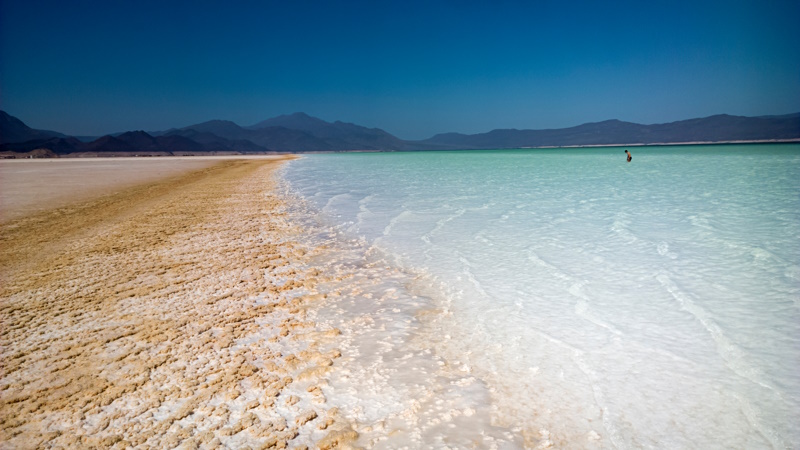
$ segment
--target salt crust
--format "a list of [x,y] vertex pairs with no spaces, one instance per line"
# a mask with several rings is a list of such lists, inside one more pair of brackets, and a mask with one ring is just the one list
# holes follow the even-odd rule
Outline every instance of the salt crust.
[[306,319],[306,308],[324,297],[314,287],[325,277],[308,262],[321,249],[309,248],[295,239],[299,232],[286,217],[286,205],[273,191],[275,161],[228,161],[184,175],[123,190],[117,194],[32,215],[3,224],[0,233],[0,302],[2,361],[0,376],[0,444],[4,448],[231,448],[338,447],[354,441],[359,435],[336,408],[328,407],[320,380],[342,354],[336,347],[339,330],[317,325]]
[[307,448],[355,448],[520,448],[519,431],[493,426],[487,388],[462,363],[455,366],[431,354],[430,343],[408,338],[419,333],[417,318],[425,302],[403,290],[407,277],[359,250],[350,251],[344,240],[309,238],[309,234],[328,232],[294,216],[295,200],[278,195],[273,176],[276,163],[265,161],[226,161],[214,167],[5,223],[0,230],[3,287],[0,309],[3,319],[3,359],[10,362],[0,373],[0,447],[23,448]]

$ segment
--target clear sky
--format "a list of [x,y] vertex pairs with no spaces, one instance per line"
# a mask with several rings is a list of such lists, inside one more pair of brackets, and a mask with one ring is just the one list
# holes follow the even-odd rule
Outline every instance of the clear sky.
[[0,0],[0,108],[33,126],[81,136],[137,129],[155,131],[220,118],[247,126],[272,116],[302,111],[329,121],[340,120],[383,129],[404,139],[422,139],[440,132],[478,133],[497,128],[560,128],[609,119],[651,124],[719,114],[752,115],[784,114],[800,111],[800,1],[794,0],[659,1],[475,1],[315,2],[301,0],[263,1],[167,1],[131,0],[75,1]]

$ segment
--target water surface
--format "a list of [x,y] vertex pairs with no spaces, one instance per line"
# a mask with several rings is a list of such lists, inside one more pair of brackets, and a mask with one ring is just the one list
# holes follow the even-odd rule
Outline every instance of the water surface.
[[577,448],[800,448],[800,315],[800,144],[667,147],[630,147],[634,161],[626,163],[623,148],[518,150],[310,155],[289,163],[284,175],[293,190],[314,205],[324,221],[347,238],[360,239],[367,248],[410,275],[406,288],[431,300],[441,313],[428,316],[415,334],[453,366],[486,382],[496,407],[495,422],[542,435],[526,441],[546,440]]

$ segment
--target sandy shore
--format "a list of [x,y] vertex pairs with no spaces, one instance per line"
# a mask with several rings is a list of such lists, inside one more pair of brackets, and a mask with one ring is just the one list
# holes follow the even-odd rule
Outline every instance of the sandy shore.
[[[88,189],[9,207],[0,231],[0,301],[2,368],[0,372],[0,448],[128,448],[132,446],[159,448],[205,448],[334,447],[358,438],[351,425],[328,405],[319,382],[341,354],[337,349],[338,329],[323,329],[306,318],[306,307],[324,296],[314,289],[323,276],[310,262],[319,249],[309,248],[294,238],[300,232],[286,219],[285,204],[274,192],[273,172],[281,161],[258,159],[250,160],[196,161],[167,173],[113,177]],[[103,195],[90,194],[103,185]]]
[[16,219],[26,215],[68,205],[75,202],[99,197],[129,187],[144,183],[152,182],[192,170],[204,168],[220,162],[223,158],[207,157],[180,158],[176,157],[162,157],[158,158],[99,158],[77,159],[0,160],[0,222]]

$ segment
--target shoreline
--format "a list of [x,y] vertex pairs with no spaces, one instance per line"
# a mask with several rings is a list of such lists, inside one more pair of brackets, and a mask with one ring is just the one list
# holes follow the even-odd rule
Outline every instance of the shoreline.
[[314,443],[323,449],[357,439],[357,432],[327,402],[319,384],[341,353],[335,347],[338,329],[323,329],[305,318],[307,308],[322,297],[315,289],[319,273],[306,264],[315,251],[296,240],[297,231],[286,218],[286,205],[274,192],[273,173],[280,161],[224,161],[215,165],[5,222],[0,230],[2,273],[2,350],[4,362],[0,378],[0,440],[16,448],[95,446],[105,447],[194,445],[238,447]]
[[[523,435],[525,447],[599,448],[666,441],[677,447],[746,441],[751,448],[781,447],[797,437],[782,419],[796,409],[797,402],[782,404],[779,399],[798,391],[785,356],[794,354],[788,345],[762,346],[765,338],[732,317],[755,317],[774,326],[775,340],[791,336],[792,318],[746,302],[746,298],[764,298],[765,305],[787,304],[796,262],[784,239],[793,232],[791,188],[797,184],[797,145],[682,148],[650,149],[646,166],[626,166],[619,150],[560,152],[556,150],[462,153],[465,159],[416,153],[377,159],[342,155],[307,157],[288,164],[285,177],[321,214],[323,220],[344,237],[362,242],[376,260],[404,269],[413,276],[406,291],[420,297],[419,315],[427,321],[413,337],[453,369],[473,376],[489,388],[496,423]],[[726,330],[725,338],[750,343],[748,359],[731,361],[731,349],[719,347],[719,338],[686,312],[686,304]],[[710,251],[726,260],[721,266],[707,266]],[[758,420],[740,415],[740,407],[759,412]],[[679,381],[684,373],[697,374],[691,386]],[[757,236],[742,230],[755,223],[763,227]],[[721,284],[742,294],[715,292]],[[769,289],[757,281],[775,275]],[[402,317],[378,327],[409,323]],[[415,353],[395,351],[396,360]],[[364,327],[375,316],[364,314]],[[727,311],[730,301],[742,302]],[[387,339],[371,339],[383,346]]]
[[[0,440],[25,448],[49,438],[50,445],[123,447],[129,436],[144,436],[144,446],[258,447],[273,443],[291,448],[317,447],[416,448],[431,447],[528,448],[565,445],[599,448],[620,440],[619,429],[636,430],[590,402],[596,377],[579,389],[560,383],[556,369],[534,359],[519,366],[492,364],[492,357],[515,362],[515,345],[486,348],[470,340],[477,328],[469,321],[456,322],[449,291],[431,273],[352,233],[352,218],[319,212],[320,198],[294,192],[290,183],[314,157],[291,163],[233,160],[103,195],[0,225],[0,317],[4,325],[0,347],[5,365],[0,368]],[[322,181],[352,167],[332,156],[304,178]],[[573,380],[586,376],[581,357],[566,375]],[[512,314],[497,314],[489,329],[501,329]],[[12,163],[17,168],[49,165],[46,161]],[[750,424],[764,438],[769,422]],[[716,440],[701,427],[692,433]],[[576,417],[568,412],[576,406],[585,411]],[[642,433],[644,440],[663,435]]]
[[66,154],[57,154],[49,150],[45,151],[36,150],[20,153],[8,151],[0,153],[0,160],[12,161],[22,159],[67,160],[120,159],[145,159],[150,158],[159,160],[175,158],[196,158],[245,159],[263,157],[278,157],[292,155],[316,154],[357,153],[391,153],[414,152],[448,152],[525,149],[572,149],[618,147],[652,147],[685,146],[744,145],[783,144],[795,144],[800,143],[800,139],[770,139],[766,140],[697,141],[673,142],[602,144],[555,145],[539,146],[501,147],[471,148],[441,148],[422,150],[417,149],[409,150],[383,150],[365,149],[305,151],[272,151],[260,153],[228,153],[224,152],[190,153],[177,152],[168,154],[161,152],[148,153],[144,152],[123,152],[119,153],[109,152],[100,153],[94,152],[82,152]]
[[[318,221],[312,210],[286,190],[278,172],[289,157],[226,159],[131,186],[120,184],[103,193],[0,223],[0,317],[4,326],[0,340],[4,364],[0,372],[0,440],[15,448],[40,448],[44,446],[125,448],[131,446],[227,448],[348,448],[352,446],[390,448],[435,445],[523,448],[521,433],[495,425],[491,393],[483,381],[436,355],[423,330],[428,316],[441,314],[428,299],[406,289],[413,277]],[[14,163],[19,169],[43,163]]]

